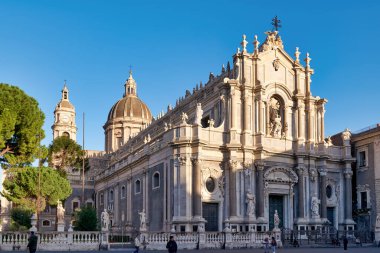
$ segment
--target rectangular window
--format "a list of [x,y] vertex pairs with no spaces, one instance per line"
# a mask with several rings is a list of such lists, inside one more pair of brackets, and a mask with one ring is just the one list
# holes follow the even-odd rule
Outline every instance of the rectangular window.
[[367,208],[367,192],[362,192],[360,193],[361,199],[361,209]]
[[359,166],[362,167],[366,166],[366,153],[365,151],[361,151],[360,153],[359,151]]
[[75,201],[73,203],[72,210],[75,211],[77,211],[75,210],[79,208],[79,202]]

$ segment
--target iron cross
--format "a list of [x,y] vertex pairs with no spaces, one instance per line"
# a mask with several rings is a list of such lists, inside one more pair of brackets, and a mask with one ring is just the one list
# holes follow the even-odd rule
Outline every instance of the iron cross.
[[274,28],[272,28],[276,31],[278,31],[278,28],[282,27],[281,24],[281,20],[278,19],[277,14],[272,20],[272,24]]

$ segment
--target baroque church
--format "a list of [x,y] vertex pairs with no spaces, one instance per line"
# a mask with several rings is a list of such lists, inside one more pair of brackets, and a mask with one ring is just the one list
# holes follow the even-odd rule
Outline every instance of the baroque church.
[[253,53],[247,50],[248,42],[244,34],[240,49],[234,54],[232,66],[223,67],[220,75],[210,74],[208,82],[197,86],[178,99],[174,108],[168,107],[167,111],[154,118],[146,104],[137,97],[137,84],[131,73],[125,84],[124,96],[111,109],[104,127],[106,155],[96,158],[102,166],[92,166],[97,172],[94,179],[95,201],[99,216],[104,209],[108,211],[113,231],[136,231],[140,230],[139,214],[144,213],[148,231],[175,231],[179,232],[206,231],[221,231],[226,228],[239,232],[250,231],[267,231],[274,228],[273,218],[276,211],[280,218],[280,227],[302,230],[312,230],[325,225],[331,225],[339,229],[353,230],[355,224],[352,219],[352,162],[349,131],[342,132],[340,146],[335,145],[324,137],[324,119],[326,99],[311,95],[311,77],[315,71],[311,68],[311,58],[307,52],[303,65],[300,58],[301,53],[297,47],[292,58],[286,51],[278,31],[266,32],[265,41],[260,44],[256,35],[253,42]]
[[[95,205],[99,219],[102,212],[107,211],[110,218],[110,230],[114,233],[134,233],[141,230],[139,215],[146,217],[146,231],[163,232],[222,231],[226,228],[236,232],[257,231],[268,231],[274,228],[273,216],[276,212],[280,220],[279,228],[314,230],[327,224],[342,230],[353,230],[355,224],[352,218],[352,173],[351,164],[355,159],[351,157],[350,131],[340,133],[339,145],[324,136],[324,120],[326,99],[311,94],[311,78],[314,73],[309,54],[301,62],[301,53],[297,47],[293,57],[285,51],[283,42],[278,31],[267,32],[264,42],[260,43],[257,36],[254,37],[252,53],[247,50],[248,42],[243,34],[241,46],[233,56],[233,64],[223,67],[219,75],[210,74],[208,83],[198,85],[177,100],[175,107],[168,106],[167,111],[154,118],[149,108],[137,95],[138,86],[131,73],[124,86],[123,97],[111,108],[104,125],[105,139],[105,152],[87,151],[91,168],[86,172],[85,195],[81,193],[80,176],[74,172],[69,175],[73,188],[73,195],[65,201],[66,217],[66,230],[69,226],[72,212],[82,204]],[[75,109],[68,99],[68,90],[66,85],[62,92],[62,98],[55,110],[55,121],[52,127],[54,137],[65,135],[76,141]]]

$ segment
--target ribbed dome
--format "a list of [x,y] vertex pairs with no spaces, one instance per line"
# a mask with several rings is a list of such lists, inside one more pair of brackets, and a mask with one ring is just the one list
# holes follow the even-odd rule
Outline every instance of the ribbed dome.
[[108,115],[108,117],[107,121],[118,118],[130,117],[139,118],[146,120],[150,122],[152,118],[152,115],[149,109],[145,103],[140,100],[137,96],[125,96],[116,103],[111,109]]
[[62,100],[57,104],[57,108],[67,108],[74,109],[74,106],[67,100]]

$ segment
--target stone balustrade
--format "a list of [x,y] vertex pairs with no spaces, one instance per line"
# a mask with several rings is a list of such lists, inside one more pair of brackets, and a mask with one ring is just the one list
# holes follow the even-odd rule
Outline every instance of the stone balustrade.
[[[45,251],[65,250],[69,251],[71,250],[75,251],[84,250],[98,250],[100,243],[100,233],[95,231],[96,232],[82,232],[76,231],[74,232],[51,232],[37,233],[38,239],[38,250]],[[25,232],[24,233],[18,232],[4,232],[0,234],[0,251],[22,250],[26,250],[29,234]]]
[[[166,250],[166,244],[172,234],[175,238],[179,249],[194,249],[247,248],[257,248],[261,247],[265,238],[274,236],[270,233],[260,232],[235,233],[229,232],[171,233],[161,233],[147,232],[141,234],[141,242],[147,250]],[[86,232],[75,231],[71,232],[49,232],[37,233],[38,239],[38,250],[41,251],[74,251],[97,250],[101,247],[101,244],[107,248],[109,247],[108,239],[109,233],[93,232]],[[16,232],[4,232],[0,234],[0,251],[26,250],[29,234]]]

